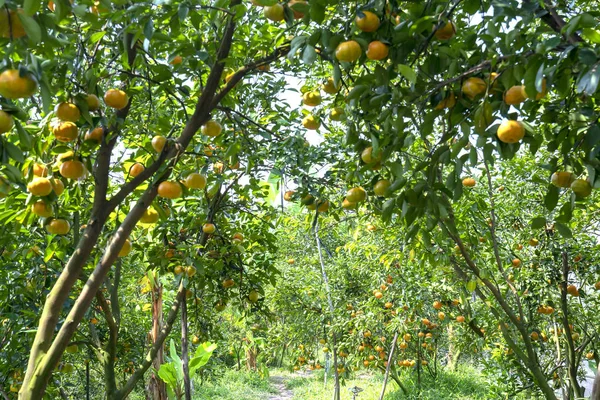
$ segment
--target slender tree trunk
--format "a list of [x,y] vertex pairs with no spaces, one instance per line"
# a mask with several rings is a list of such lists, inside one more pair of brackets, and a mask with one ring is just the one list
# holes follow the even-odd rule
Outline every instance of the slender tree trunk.
[[[508,345],[515,353],[517,357],[531,373],[533,381],[543,393],[548,400],[557,400],[555,392],[549,384],[541,368],[529,334],[521,319],[519,319],[496,285],[488,279],[482,277],[479,269],[469,254],[454,224],[452,217],[445,221],[440,221],[440,226],[444,232],[453,240],[458,247],[469,270],[477,276],[482,281],[506,316],[508,317],[513,325],[518,331],[524,343],[525,348],[525,352],[514,342],[503,326],[501,328],[505,339]],[[454,259],[454,266],[456,271],[462,276],[466,275]],[[490,308],[491,312],[501,321],[503,319],[498,311],[494,308]],[[477,295],[485,301],[486,297],[479,288],[476,291]],[[494,244],[496,240],[493,232]]]
[[408,391],[407,390],[402,383],[399,378],[395,373],[390,373],[390,375],[389,376],[394,380],[401,390],[402,390],[403,394],[408,395]]
[[90,365],[89,360],[86,360],[86,400],[90,400]]
[[454,341],[455,337],[454,332],[453,325],[449,324],[447,329],[448,335],[448,353],[447,360],[448,358],[447,368],[451,371],[455,371],[461,352],[455,345]]
[[[153,344],[155,344],[163,325],[163,295],[163,286],[159,284],[152,289],[152,308],[153,324],[151,334],[151,339]],[[153,371],[148,384],[148,395],[150,400],[167,400],[166,385]],[[157,355],[153,361],[152,365],[155,370],[158,371],[164,362],[164,347],[160,346]]]
[[155,343],[145,357],[141,365],[130,377],[120,390],[118,390],[114,395],[110,396],[108,400],[123,400],[127,398],[139,380],[143,378],[145,372],[149,369],[167,337],[170,333],[174,323],[176,320],[181,303],[185,297],[186,291],[182,284],[180,284],[177,295],[167,317],[165,322],[158,335]]
[[251,347],[247,349],[246,354],[246,363],[247,369],[252,370],[256,370],[256,351],[254,347]]
[[189,371],[188,341],[187,311],[187,302],[185,296],[181,305],[181,317],[182,349],[182,360],[183,376],[184,384],[185,400],[191,400],[191,385]]
[[388,379],[390,371],[393,361],[393,357],[396,346],[396,344],[398,336],[398,332],[396,331],[392,342],[388,358],[388,360],[384,377],[384,380],[382,385],[382,389],[380,395],[379,400],[383,400],[385,393]]
[[[327,298],[331,321],[333,322],[335,314],[335,310],[332,299],[327,275],[322,255],[321,244],[318,232],[318,211],[317,209],[314,221],[313,226],[318,252],[321,267],[321,271],[327,295]],[[334,376],[335,378],[333,400],[339,400],[341,395],[340,390],[339,374],[337,368],[337,352],[336,335],[334,330],[332,337],[332,343]]]
[[278,367],[281,368],[283,363],[283,362],[287,347],[287,343],[284,343],[283,346],[282,353],[279,362]]
[[591,395],[590,400],[600,400],[600,368],[598,368],[596,376],[594,382]]
[[421,389],[421,369],[422,365],[421,364],[422,357],[421,356],[421,344],[419,340],[419,345],[417,348],[417,393],[420,393]]
[[576,351],[568,318],[568,304],[567,291],[569,270],[568,255],[566,251],[562,251],[562,281],[560,286],[561,294],[561,304],[562,318],[561,320],[566,339],[567,347],[567,355],[566,359],[568,375],[570,384],[570,388],[569,392],[573,394],[574,398],[579,398],[583,397],[581,386],[579,384],[577,374],[578,365],[576,355]]

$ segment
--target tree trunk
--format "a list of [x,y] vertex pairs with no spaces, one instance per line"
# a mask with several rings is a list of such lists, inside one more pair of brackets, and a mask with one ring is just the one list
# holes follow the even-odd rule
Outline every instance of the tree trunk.
[[454,343],[454,339],[455,337],[453,327],[452,325],[448,325],[447,332],[448,330],[448,343],[447,368],[451,371],[455,371],[459,358],[461,354],[461,350],[457,348]]
[[256,351],[254,347],[252,347],[246,350],[246,363],[247,369],[252,370],[256,370],[256,355],[257,355]]
[[279,361],[278,367],[281,368],[283,364],[283,362],[287,347],[287,343],[284,343],[283,346],[281,357]]
[[592,393],[590,399],[591,400],[600,400],[600,368],[599,368],[596,375],[593,386]]
[[187,302],[184,296],[181,307],[181,317],[182,347],[182,360],[183,376],[184,384],[185,400],[191,400],[191,384],[189,372],[188,339],[187,314]]
[[567,346],[566,359],[567,368],[570,385],[569,393],[573,394],[573,398],[581,398],[583,395],[581,387],[579,384],[577,374],[578,365],[577,361],[575,345],[573,340],[568,318],[568,304],[567,291],[569,270],[568,255],[566,251],[562,251],[562,281],[560,286],[561,294],[561,304],[562,317],[561,321],[563,326]]
[[383,400],[385,393],[388,379],[391,367],[393,363],[393,357],[395,349],[398,336],[398,332],[396,331],[391,345],[389,354],[385,373],[379,400]]
[[[163,314],[162,310],[163,304],[162,297],[163,287],[161,285],[152,289],[152,307],[153,325],[151,335],[152,343],[156,342],[158,335],[162,328],[163,324]],[[167,400],[166,385],[153,371],[148,384],[148,391],[147,400]],[[157,372],[164,361],[164,347],[161,346],[153,362],[153,367]]]
[[[313,228],[315,236],[318,252],[322,276],[326,291],[329,310],[332,323],[335,315],[335,310],[332,299],[331,292],[323,258],[321,248],[321,243],[318,232],[318,209],[313,222]],[[333,331],[332,338],[332,343],[334,375],[335,380],[334,385],[334,389],[333,400],[340,400],[341,393],[340,392],[340,385],[337,361],[337,347],[335,330]]]

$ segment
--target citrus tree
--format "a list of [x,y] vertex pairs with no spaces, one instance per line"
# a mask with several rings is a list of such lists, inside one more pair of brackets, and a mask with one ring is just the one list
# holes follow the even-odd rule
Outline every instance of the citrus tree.
[[[278,28],[263,23],[262,15],[237,2],[222,5],[130,3],[3,2],[1,15],[3,65],[0,79],[2,146],[2,202],[7,252],[16,262],[25,256],[33,262],[15,264],[13,275],[33,292],[46,297],[42,308],[41,299],[22,299],[21,306],[32,300],[41,311],[27,314],[24,324],[36,334],[30,344],[29,361],[25,374],[16,378],[14,388],[21,382],[20,398],[42,398],[66,349],[75,344],[79,333],[88,337],[104,369],[107,398],[125,398],[149,369],[176,321],[179,308],[186,310],[186,298],[208,291],[206,297],[222,308],[229,299],[245,305],[259,301],[260,282],[268,280],[269,259],[248,259],[243,254],[243,226],[268,219],[269,210],[255,200],[271,196],[258,179],[292,153],[299,155],[307,149],[304,138],[290,131],[288,120],[279,116],[286,105],[274,101],[283,81],[263,77],[272,62],[287,54],[289,46]],[[153,293],[154,322],[150,348],[127,380],[118,383],[115,374],[122,310],[119,304],[121,278],[126,276],[133,267],[139,280],[149,271],[146,293]],[[165,289],[177,291],[163,320],[161,293],[166,282],[161,277],[174,269],[179,277]],[[107,336],[94,333],[98,318],[91,316],[89,330],[82,323],[88,317],[91,305],[103,314],[108,330]],[[248,242],[259,252],[270,245],[268,236]],[[187,314],[183,314],[182,348],[187,355]],[[303,169],[304,159],[287,161],[288,171]],[[252,23],[237,23],[260,20],[262,34],[256,38]],[[8,231],[14,231],[29,249],[9,239]],[[237,300],[222,290],[236,285]],[[262,85],[261,96],[253,96],[255,85]],[[49,266],[31,265],[42,257]],[[243,79],[252,74],[252,84],[244,85]],[[23,296],[15,289],[9,296]],[[247,271],[248,261],[257,268]],[[7,333],[16,327],[7,323]],[[265,232],[257,227],[256,237]],[[40,282],[40,270],[47,271]]]
[[[346,24],[344,31],[335,19],[317,34],[294,39],[291,50],[303,49],[303,56],[313,47],[332,64],[332,86],[341,85],[346,119],[346,135],[332,134],[329,143],[356,152],[331,169],[332,176],[347,182],[349,188],[341,207],[351,208],[373,196],[369,206],[384,219],[405,226],[407,241],[418,239],[429,247],[445,238],[454,242],[466,263],[466,271],[481,281],[499,307],[497,317],[511,321],[525,350],[516,355],[519,364],[546,398],[556,398],[549,375],[533,347],[523,311],[519,311],[520,295],[504,271],[505,254],[498,246],[493,196],[488,194],[484,227],[488,224],[493,248],[491,260],[500,274],[506,276],[508,293],[486,276],[481,276],[479,267],[469,256],[460,235],[474,226],[456,208],[466,191],[478,184],[472,175],[485,170],[482,181],[493,194],[497,188],[489,170],[506,167],[500,160],[511,160],[515,164],[528,152],[547,175],[536,182],[545,190],[543,205],[549,215],[530,216],[536,228],[550,223],[564,239],[571,240],[573,216],[586,209],[596,182],[598,125],[596,108],[598,75],[596,15],[586,2],[575,3],[572,8],[527,1],[520,5],[483,2],[447,2],[420,4],[398,4],[374,3],[350,9],[356,25]],[[571,351],[569,391],[574,398],[582,394],[576,379],[577,363]],[[562,304],[569,291],[572,267],[561,261]],[[559,243],[560,253],[568,259],[567,243]],[[305,94],[304,103],[310,106],[315,103]],[[312,201],[303,194],[306,203]]]
[[[558,292],[548,290],[548,300],[559,305],[563,332],[571,331],[568,315],[588,315],[589,304],[576,309],[570,298],[594,279],[573,267],[579,234],[591,255],[591,231],[585,223],[593,217],[599,138],[597,92],[599,78],[597,12],[588,1],[570,3],[465,1],[339,3],[328,0],[242,3],[238,0],[209,3],[131,1],[126,2],[1,1],[0,127],[2,151],[1,187],[6,256],[13,257],[11,280],[16,287],[4,297],[39,306],[40,312],[26,313],[8,305],[7,333],[22,325],[35,332],[19,396],[24,399],[42,398],[61,359],[93,305],[101,310],[109,331],[107,338],[94,340],[104,372],[107,398],[126,398],[161,353],[162,345],[181,314],[183,363],[186,374],[188,313],[186,298],[208,289],[211,305],[259,303],[263,285],[273,273],[268,257],[240,255],[241,226],[249,218],[268,224],[273,220],[271,206],[277,186],[285,199],[299,199],[319,216],[334,205],[375,214],[398,228],[408,246],[441,252],[456,245],[459,254],[440,259],[481,298],[495,303],[490,310],[521,371],[549,399],[557,398],[548,380],[551,374],[533,342],[533,317],[527,317],[523,296],[534,289],[513,284],[505,260],[523,260],[509,247],[515,244],[509,227],[495,215],[521,214],[522,222],[562,237],[533,254],[545,268],[560,261],[560,276],[547,277],[562,287]],[[118,304],[120,277],[129,264],[145,272],[152,306],[152,345],[144,360],[126,382],[117,383],[113,373],[121,319]],[[517,170],[516,183],[538,176],[522,195],[533,203],[516,202],[505,211],[495,198],[500,179],[495,170]],[[571,396],[582,395],[576,380],[581,350],[567,335],[565,364]],[[303,111],[280,101],[288,73],[306,80],[301,88]],[[265,230],[258,228],[248,250],[263,254],[274,242]],[[472,255],[470,243],[475,227],[490,246],[485,254]],[[167,316],[161,317],[163,288],[177,292]],[[312,146],[304,138],[306,131],[327,131],[320,146]],[[330,324],[336,312],[334,290],[325,290]],[[164,279],[172,260],[180,266],[174,283]],[[326,267],[320,254],[321,275],[327,286]],[[543,201],[530,195],[543,189]],[[188,378],[185,396],[192,396]]]

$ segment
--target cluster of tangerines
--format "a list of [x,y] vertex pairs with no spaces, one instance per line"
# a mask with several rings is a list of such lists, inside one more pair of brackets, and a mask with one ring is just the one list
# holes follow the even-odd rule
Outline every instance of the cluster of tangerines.
[[[470,77],[463,82],[461,90],[463,95],[470,100],[475,100],[489,94],[499,91],[497,78],[500,76],[496,73],[490,73],[487,80],[477,77]],[[560,188],[570,188],[578,198],[588,197],[592,191],[592,186],[587,179],[578,178],[570,171],[555,171],[551,177],[551,183]],[[545,77],[542,81],[542,91],[536,93],[535,97],[531,97],[527,93],[524,85],[514,85],[503,92],[503,101],[508,105],[516,106],[524,102],[528,99],[539,100],[548,95]],[[519,142],[525,137],[525,128],[522,122],[515,120],[505,120],[498,126],[497,135],[499,141],[510,144]],[[451,108],[456,104],[456,98],[454,92],[450,92],[447,96],[434,107],[438,109]],[[492,111],[489,103],[485,102],[482,106],[484,110],[485,128],[492,122]],[[476,186],[476,180],[471,177],[465,177],[462,182],[464,187],[472,187]]]
[[[298,372],[301,368],[305,367],[310,370],[318,370],[322,369],[322,366],[318,360],[314,360],[310,351],[309,352],[303,344],[299,344],[298,347],[299,352],[295,354],[299,354],[294,361],[293,370]],[[326,344],[326,339],[320,339],[319,343]],[[329,349],[325,348],[324,352],[327,352]]]
[[[196,275],[197,269],[193,266],[188,266],[176,265],[173,269],[174,276],[191,278]],[[216,227],[213,223],[207,222],[202,225],[202,232],[208,235],[213,235],[216,231]],[[244,235],[240,232],[235,232],[231,237],[231,242],[235,245],[241,245],[244,240]],[[252,303],[257,303],[260,297],[259,293],[256,289],[252,289],[248,292],[247,299]],[[222,280],[221,285],[225,289],[229,289],[234,287],[236,283],[234,279],[230,277],[227,277]],[[220,312],[226,308],[227,304],[226,300],[220,299],[214,305],[215,309]],[[164,258],[171,259],[177,255],[174,249],[170,248],[165,253]],[[186,295],[190,299],[194,294],[189,290],[187,290]],[[210,253],[208,257],[218,257],[218,254]]]
[[[32,198],[31,210],[35,215],[45,218],[44,225],[50,234],[65,235],[70,231],[70,223],[64,218],[54,218],[53,202],[64,192],[65,184],[85,178],[88,172],[82,159],[75,151],[68,151],[57,156],[54,163],[41,163],[35,162],[28,173],[30,179],[26,187]],[[50,129],[56,141],[64,143],[75,143],[80,135],[80,127],[85,127],[85,123],[78,125],[82,117],[81,111],[75,103],[66,101],[57,104],[54,110],[54,116],[50,124]],[[33,75],[15,69],[7,69],[0,74],[0,96],[11,100],[31,97],[36,92],[38,85]],[[167,199],[175,199],[182,196],[184,187],[190,190],[201,190],[206,188],[207,177],[195,172],[190,174],[180,182],[167,180],[160,183],[158,187],[158,196]],[[118,89],[110,89],[104,95],[104,103],[112,109],[121,110],[129,104],[128,94]],[[99,145],[103,141],[105,129],[101,127],[92,127],[83,136],[83,141],[92,145]],[[222,127],[218,122],[211,120],[202,126],[202,134],[212,138],[222,134]],[[8,133],[14,126],[13,115],[0,109],[0,133]],[[89,112],[97,112],[102,107],[99,98],[93,94],[82,95]],[[159,212],[150,205],[139,222],[150,225],[159,221]],[[158,153],[162,152],[168,141],[166,137],[157,134],[152,140],[152,147]],[[146,169],[144,165],[136,162],[129,168],[127,176],[134,179]],[[3,177],[0,182],[0,197],[6,197],[11,187]],[[124,256],[130,253],[131,244],[128,238],[119,255]],[[213,166],[217,172],[222,172],[224,164]]]
[[[372,340],[372,333],[369,329],[362,331],[363,342],[357,348],[358,352],[363,358],[362,363],[364,367],[377,366],[383,365],[386,368],[388,356],[385,349],[386,337],[382,336],[375,344]],[[439,327],[439,323],[435,323],[426,318],[422,318],[420,321],[424,328],[417,328],[417,335],[419,339],[420,346],[427,351],[434,351],[435,349],[431,341],[434,337],[435,330]],[[401,336],[402,340],[397,345],[401,352],[403,353],[408,349],[413,337],[410,333],[406,333]],[[434,301],[433,305],[433,309],[437,311],[437,317],[440,322],[446,320],[446,315],[442,310],[444,304],[440,301]],[[380,301],[384,296],[383,294],[388,288],[384,282],[378,289],[373,290],[373,296]],[[403,359],[398,361],[398,365],[402,367],[415,367],[415,361],[410,359]],[[355,311],[352,304],[347,304],[346,309],[351,312],[351,317],[353,318],[359,315],[361,311]],[[457,323],[464,323],[466,318],[462,315],[457,315],[455,319]],[[448,302],[448,306],[458,307],[460,303],[457,299]],[[403,321],[406,325],[410,325],[415,322],[415,318],[407,318]],[[386,310],[394,308],[392,302],[388,301],[383,305]],[[409,307],[404,304],[403,311],[409,311]],[[422,359],[422,365],[427,365],[427,361]],[[391,310],[393,315],[397,315],[396,310]],[[388,276],[386,283],[391,283]]]
[[[340,89],[340,86],[335,84],[334,80],[330,77],[320,87],[313,90],[306,91],[303,95],[302,98],[303,105],[310,107],[318,107],[322,102],[321,90],[328,94],[334,95],[338,93]],[[316,130],[320,127],[321,123],[320,117],[313,112],[305,116],[302,121],[302,125],[309,130]],[[334,107],[330,112],[329,117],[331,121],[340,121],[344,118],[345,112],[343,108],[339,107]]]
[[[336,59],[343,62],[353,62],[360,58],[363,50],[357,41],[351,40],[340,43],[337,47],[335,53]],[[377,31],[380,25],[379,17],[375,13],[368,11],[360,11],[355,20],[358,29],[363,32],[373,33]],[[389,53],[389,46],[384,41],[378,40],[374,40],[369,43],[366,55],[368,59],[377,61],[385,59]],[[303,94],[303,104],[310,107],[314,107],[320,104],[322,99],[319,88],[312,91],[308,91]],[[311,113],[304,117],[301,124],[307,129],[312,130],[317,130],[320,126],[320,122],[319,117]],[[335,83],[334,79],[330,77],[322,84],[321,88],[325,93],[332,94],[337,94],[341,87]],[[339,107],[335,107],[330,111],[329,118],[333,121],[339,121],[343,119],[345,112],[343,108]],[[289,3],[293,10],[295,4],[303,2],[294,0]],[[299,19],[305,15],[295,10],[294,13]]]

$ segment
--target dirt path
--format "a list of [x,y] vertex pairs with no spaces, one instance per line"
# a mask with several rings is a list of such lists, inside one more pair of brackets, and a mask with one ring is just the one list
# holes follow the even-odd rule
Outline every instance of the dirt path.
[[293,397],[293,392],[286,388],[285,383],[285,379],[281,376],[271,376],[270,379],[273,384],[278,390],[278,394],[271,395],[267,400],[291,400]]

